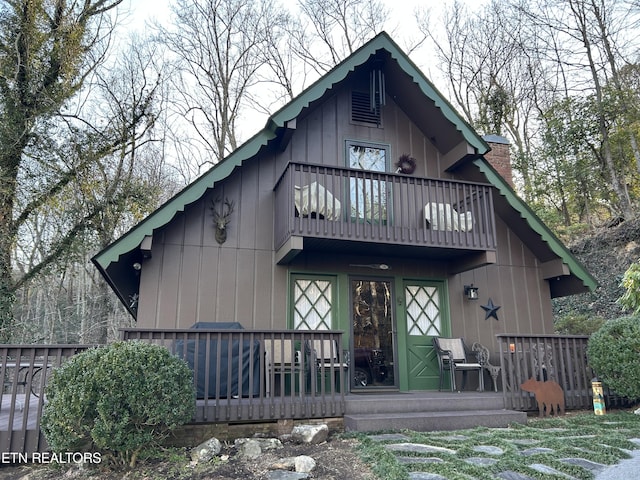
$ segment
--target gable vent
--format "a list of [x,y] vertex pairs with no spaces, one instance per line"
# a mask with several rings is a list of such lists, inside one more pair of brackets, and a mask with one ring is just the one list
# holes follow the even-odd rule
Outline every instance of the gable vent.
[[371,109],[372,103],[370,94],[368,92],[356,91],[352,91],[351,100],[351,118],[352,122],[364,123],[371,125],[380,126],[381,122],[381,112],[380,103],[376,97],[375,106],[373,110]]

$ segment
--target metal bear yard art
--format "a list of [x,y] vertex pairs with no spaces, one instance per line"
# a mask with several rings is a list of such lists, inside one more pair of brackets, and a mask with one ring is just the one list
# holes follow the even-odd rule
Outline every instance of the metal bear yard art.
[[536,401],[538,405],[539,413],[539,417],[549,416],[552,411],[556,417],[560,413],[564,414],[565,410],[565,403],[564,392],[560,385],[554,381],[538,381],[531,378],[520,385],[521,389],[528,392],[534,393]]

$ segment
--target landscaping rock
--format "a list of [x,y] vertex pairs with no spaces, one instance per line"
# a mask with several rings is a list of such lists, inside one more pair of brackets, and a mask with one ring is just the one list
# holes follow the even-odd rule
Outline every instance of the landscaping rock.
[[437,457],[418,457],[400,456],[395,458],[397,462],[403,464],[420,464],[437,463],[441,463],[445,461]]
[[[254,439],[239,439],[234,442],[238,449],[238,456],[249,459],[254,459],[260,457],[262,454],[262,449],[259,442]],[[241,440],[240,443],[238,440]]]
[[606,469],[607,465],[602,464],[590,461],[586,459],[580,458],[564,458],[559,460],[568,464],[575,465],[579,466],[588,470],[595,474]]
[[576,478],[569,475],[563,473],[553,468],[543,464],[530,464],[529,467],[543,474],[548,475],[555,475],[571,479]]
[[498,462],[498,460],[493,458],[476,457],[472,457],[465,459],[465,463],[466,462],[473,465],[485,466],[489,466],[493,465]]
[[504,454],[504,450],[502,448],[494,446],[480,445],[481,446],[477,446],[473,447],[473,450],[480,453],[484,453],[490,455],[500,455]]
[[316,466],[316,462],[312,457],[304,455],[299,456],[295,457],[294,461],[295,471],[302,473],[310,473]]
[[409,475],[409,479],[412,480],[447,480],[446,477],[436,474],[424,472],[410,472]]
[[283,446],[280,440],[273,438],[240,438],[235,440],[234,444],[238,450],[239,455],[248,458],[256,458],[261,455],[263,450],[271,450],[283,448]]
[[269,480],[303,480],[309,478],[308,474],[295,472],[278,470],[275,470],[268,473],[266,478]]
[[327,441],[329,430],[327,424],[313,425],[298,425],[294,427],[291,433],[292,440],[300,443],[317,444]]
[[447,448],[427,445],[423,444],[405,443],[398,444],[394,444],[386,445],[385,448],[390,451],[408,452],[421,453],[440,453],[455,454],[456,451]]
[[312,457],[305,455],[299,455],[301,456],[283,458],[278,461],[271,464],[270,468],[274,470],[282,470],[295,471],[301,473],[310,473],[316,466],[316,462]]
[[238,450],[238,455],[245,458],[257,458],[261,455],[263,450],[269,450],[278,449],[283,447],[279,439],[271,438],[240,438],[235,440],[234,444]]
[[213,437],[212,438],[202,443],[196,447],[191,450],[191,460],[197,463],[208,462],[221,452],[222,446],[221,442],[217,438]]
[[524,456],[529,456],[538,454],[553,453],[554,451],[553,449],[549,448],[539,447],[535,447],[537,448],[532,448],[524,450],[519,453]]

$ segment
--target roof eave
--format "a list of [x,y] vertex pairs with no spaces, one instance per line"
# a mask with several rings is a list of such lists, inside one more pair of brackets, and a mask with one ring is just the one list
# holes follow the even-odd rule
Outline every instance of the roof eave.
[[568,267],[572,275],[579,279],[584,287],[590,291],[594,291],[598,285],[597,281],[567,248],[532,210],[515,192],[509,185],[484,158],[479,158],[472,161],[486,177],[489,182],[497,189],[500,195],[504,197],[511,207],[515,209],[528,224],[531,229],[539,235],[544,242],[548,245],[552,252],[560,258]]
[[184,211],[186,206],[200,199],[208,189],[212,188],[218,182],[229,176],[234,169],[239,166],[248,158],[253,156],[275,136],[271,128],[266,127],[262,131],[240,147],[224,160],[215,165],[211,169],[185,188],[118,239],[94,256],[92,261],[101,267],[104,272],[111,262],[117,261],[120,256],[139,247],[145,236],[153,235],[154,230],[167,224],[179,212]]
[[466,142],[481,155],[490,149],[487,144],[455,110],[445,98],[386,33],[383,32],[359,49],[269,118],[264,128],[230,155],[181,191],[117,240],[94,256],[92,261],[122,299],[122,293],[117,288],[113,279],[109,279],[108,267],[123,255],[138,249],[145,236],[152,236],[155,231],[167,224],[188,205],[200,199],[206,191],[228,176],[245,161],[258,154],[261,148],[265,147],[289,121],[299,116],[302,111],[314,101],[319,99],[336,84],[344,79],[379,50],[386,50],[398,64],[417,84],[425,96],[431,99],[444,115],[462,135]]

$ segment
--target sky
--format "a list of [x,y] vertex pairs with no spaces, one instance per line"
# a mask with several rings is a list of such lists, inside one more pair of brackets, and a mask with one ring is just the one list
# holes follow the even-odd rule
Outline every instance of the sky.
[[[154,17],[161,18],[168,16],[170,0],[126,0],[132,10],[135,10],[137,16],[144,18]],[[446,3],[454,3],[449,0],[383,0],[387,7],[392,11],[394,16],[400,20],[406,15],[411,15],[415,7],[420,5],[438,8],[440,6]],[[280,0],[285,5],[293,5],[297,4],[297,0]],[[467,3],[478,3],[478,0],[468,0]]]
[[[403,27],[407,25],[415,25],[413,18],[415,9],[419,6],[431,9],[435,15],[439,15],[445,6],[453,4],[455,0],[383,0],[391,15],[390,25],[397,25],[396,34],[388,31],[399,45],[403,48],[403,39],[399,35],[403,37],[411,35],[411,30]],[[161,23],[170,22],[170,10],[171,0],[125,0],[125,9],[129,8],[132,14],[125,19],[126,28],[133,30],[144,30],[145,23],[155,20]],[[446,95],[447,86],[445,82],[437,78],[437,69],[431,69],[424,56],[412,59],[431,81]],[[255,122],[250,125],[244,124],[240,135],[243,139],[247,139],[264,127],[266,116],[262,118],[255,118]],[[467,4],[471,8],[486,2],[486,0],[457,0]],[[286,6],[292,7],[297,4],[297,0],[279,0]]]

